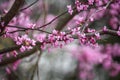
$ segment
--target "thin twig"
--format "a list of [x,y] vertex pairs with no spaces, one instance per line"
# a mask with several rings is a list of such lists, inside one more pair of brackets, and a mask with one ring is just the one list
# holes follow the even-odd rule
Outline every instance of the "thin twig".
[[42,0],[43,8],[43,19],[44,17],[43,21],[44,25],[46,23],[46,19],[47,13],[46,8],[46,4],[45,0]]
[[8,27],[17,28],[20,30],[17,30],[9,32],[7,33],[14,33],[18,31],[24,31],[33,30],[42,32],[46,33],[51,34],[50,32],[39,29],[35,28],[31,29],[33,28],[26,28],[18,26],[10,25],[8,25]]
[[[34,80],[35,71],[37,71],[38,75],[39,75],[39,72],[38,73],[39,67],[39,61],[42,53],[41,49],[40,52],[38,56],[38,58],[35,65],[34,64],[33,72],[31,78],[31,80]],[[38,77],[38,80],[39,80],[39,76]]]
[[72,15],[68,14],[67,14],[59,19],[59,21],[55,29],[59,31],[61,31],[70,20],[74,18],[73,17],[77,14],[78,14],[78,12],[75,6],[73,9],[74,11]]
[[67,13],[69,12],[66,11],[57,16],[49,22],[39,27],[38,26],[38,30],[40,28],[42,28],[50,24],[56,20],[60,17],[66,14]]
[[[104,34],[108,35],[119,36],[120,37],[117,32],[117,31],[109,29],[105,29],[107,30],[105,32],[102,28],[101,30],[95,31],[95,32],[85,33],[86,36],[94,36],[95,34],[96,33],[100,33],[100,35],[106,35]],[[71,36],[75,39],[78,39],[78,36],[76,35]]]
[[40,0],[37,0],[35,1],[29,5],[19,10],[22,11],[23,11],[29,8],[39,1]]

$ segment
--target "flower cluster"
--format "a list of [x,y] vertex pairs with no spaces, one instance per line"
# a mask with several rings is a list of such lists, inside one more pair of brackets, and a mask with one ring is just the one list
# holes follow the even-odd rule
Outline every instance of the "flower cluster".
[[78,13],[79,12],[82,10],[87,10],[87,9],[89,5],[83,4],[78,0],[76,0],[75,3]]
[[[96,30],[94,29],[87,28],[86,33],[86,35],[85,34],[79,35],[79,37],[80,43],[84,44],[90,46],[88,45],[95,46],[93,45],[97,46],[97,42],[96,42],[99,38],[100,40],[100,33],[96,32]],[[88,33],[94,33],[94,35],[90,35],[92,36],[88,35],[87,34]]]
[[24,35],[20,37],[16,37],[15,41],[17,45],[21,45],[20,51],[23,52],[25,51],[33,48],[33,46],[37,45],[35,43],[37,42],[34,40],[29,38],[28,35]]
[[[99,38],[100,40],[100,33],[96,32],[96,30],[94,29],[87,28],[86,32],[85,33],[81,33],[80,31],[80,27],[76,27],[78,28],[72,28],[74,29],[69,28],[68,30],[70,30],[72,35],[76,35],[78,38],[81,45],[92,46],[93,47],[97,46],[97,42],[96,42]],[[91,33],[95,33],[92,35],[90,35]]]
[[58,30],[53,30],[52,34],[49,34],[47,38],[48,39],[44,39],[44,37],[42,38],[41,36],[40,40],[42,43],[41,48],[44,49],[46,48],[44,47],[48,44],[53,46],[56,47],[60,46],[61,47],[65,44],[70,43],[72,40],[73,42],[73,40],[72,36],[64,32],[56,31]]

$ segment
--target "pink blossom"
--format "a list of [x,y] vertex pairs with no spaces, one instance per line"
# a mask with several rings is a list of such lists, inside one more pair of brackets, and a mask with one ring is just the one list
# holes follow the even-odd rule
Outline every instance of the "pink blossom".
[[7,67],[6,66],[6,71],[9,75],[11,72],[11,70]]
[[103,31],[107,31],[107,27],[105,25],[103,28]]
[[16,52],[18,51],[13,50],[15,51],[11,52],[12,53],[14,57],[16,57],[18,53]]
[[85,18],[83,17],[78,17],[76,20],[76,24],[80,24],[84,22],[85,20]]
[[67,5],[68,11],[68,12],[71,16],[73,14],[73,10],[71,5]]
[[99,39],[100,39],[100,33],[95,33],[96,38]]
[[31,24],[33,23],[29,24],[28,23],[28,28],[34,29],[36,25],[37,24]]
[[95,0],[88,0],[89,4],[92,5],[93,5],[94,1]]
[[20,51],[23,52],[26,50],[25,46],[21,46]]
[[86,10],[88,7],[88,5],[82,4],[78,1],[80,0],[76,0],[75,2],[78,12],[80,12],[82,10]]
[[117,33],[120,37],[120,31],[117,31]]
[[95,29],[93,29],[87,28],[87,32],[95,32]]

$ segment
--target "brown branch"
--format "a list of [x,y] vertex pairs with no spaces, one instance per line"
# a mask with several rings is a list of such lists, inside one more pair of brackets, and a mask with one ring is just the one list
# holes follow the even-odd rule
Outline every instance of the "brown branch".
[[12,19],[17,13],[19,10],[21,6],[22,4],[23,6],[24,0],[15,0],[14,4],[13,5],[6,15],[3,17],[2,18],[3,23],[4,21],[4,26],[6,26]]
[[[6,55],[6,57],[2,57],[0,61],[0,66],[4,66],[8,64],[12,63],[18,60],[28,56],[31,55],[37,51],[37,48],[39,50],[41,43],[40,42],[36,42],[36,46],[32,47],[34,48],[28,51],[23,52],[16,55],[16,57],[14,56],[7,57]],[[20,48],[20,44],[19,46],[8,48],[4,49],[4,52],[9,52],[6,50],[8,50],[12,51]]]
[[14,46],[6,48],[0,49],[0,54],[2,54],[15,50],[19,49],[21,46],[17,45],[15,46]]
[[[0,30],[1,28],[1,34],[4,30],[6,25],[7,27],[8,24],[18,12],[21,6],[24,4],[25,0],[15,0],[15,1],[10,9],[7,14],[4,14],[6,15],[1,18]],[[4,24],[2,24],[3,21]]]
[[36,47],[32,47],[34,48],[28,51],[22,52],[24,53],[19,53],[18,56],[17,54],[15,58],[14,56],[6,57],[2,58],[0,62],[0,66],[4,66],[8,64],[12,63],[20,59],[28,56],[36,52],[37,50],[37,48]]
[[[101,30],[99,30],[95,32],[85,33],[86,36],[94,36],[96,32],[97,33],[100,33],[100,35],[104,35],[107,34],[108,35],[119,36],[117,32],[117,31],[109,29],[106,29],[105,32],[102,28]],[[74,39],[78,39],[78,36],[76,35],[73,36]]]
[[117,32],[117,31],[109,29],[106,29],[105,32],[102,28],[101,30],[99,30],[95,32],[90,33],[86,33],[86,36],[91,36],[95,34],[96,33],[100,33],[100,35],[104,35],[105,34],[110,35],[119,36]]

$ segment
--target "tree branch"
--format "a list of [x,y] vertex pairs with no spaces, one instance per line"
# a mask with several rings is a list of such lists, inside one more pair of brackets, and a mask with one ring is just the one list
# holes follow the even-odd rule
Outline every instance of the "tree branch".
[[[34,47],[32,47],[34,48],[29,51],[25,51],[27,52],[19,53],[20,54],[16,55],[16,57],[13,56],[1,58],[3,59],[0,61],[0,66],[3,66],[8,64],[11,63],[15,62],[17,60],[21,59],[30,55],[37,51],[37,46],[40,46],[42,44],[40,42],[36,42],[36,46]],[[117,31],[113,30],[107,29],[104,31],[102,28],[101,30],[94,32],[90,33],[86,33],[86,36],[92,36],[96,34],[94,33],[100,33],[102,35],[107,34],[112,35],[119,36]],[[6,52],[6,50],[13,51],[11,50],[16,50],[16,48],[15,47],[11,47],[13,48],[4,49],[1,51],[0,52]],[[74,39],[78,39],[77,36],[73,36]],[[17,47],[18,49],[21,47]]]
[[[1,17],[0,27],[1,31],[1,34],[4,30],[6,25],[7,27],[8,24],[18,12],[21,6],[24,4],[25,0],[15,0],[15,1],[10,9],[7,14],[4,15],[6,16]],[[3,23],[2,24],[2,22],[3,22]]]
[[119,36],[117,32],[117,31],[109,29],[106,29],[105,31],[102,29],[95,32],[91,33],[86,33],[86,36],[91,36],[95,34],[96,33],[100,33],[100,35],[108,34],[109,35]]
[[37,50],[37,48],[36,47],[32,47],[34,48],[28,51],[22,52],[24,53],[19,53],[19,54],[15,56],[17,57],[13,56],[7,57],[2,58],[0,62],[0,66],[4,66],[8,64],[12,63],[20,59],[28,56],[36,52]]
[[[103,29],[93,32],[85,33],[86,36],[94,36],[96,32],[97,33],[100,33],[100,35],[106,35],[104,34],[116,36],[120,36],[118,33],[119,32],[114,30],[108,29],[105,30],[105,31]],[[71,36],[75,39],[78,39],[78,36],[76,35]]]
[[19,45],[15,45],[17,46],[7,47],[9,48],[4,48],[0,50],[0,54],[2,54],[15,50],[19,49],[21,46]]

